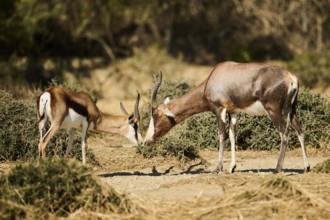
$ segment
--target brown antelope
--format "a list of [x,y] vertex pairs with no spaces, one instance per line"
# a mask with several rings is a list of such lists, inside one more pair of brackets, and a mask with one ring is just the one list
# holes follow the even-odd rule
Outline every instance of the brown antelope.
[[[40,135],[40,139],[38,147],[39,157],[46,158],[45,149],[47,144],[50,140],[60,128],[68,128],[69,137],[68,146],[66,152],[66,157],[70,152],[72,147],[75,134],[75,129],[82,128],[82,158],[83,164],[86,164],[85,150],[86,140],[86,136],[88,129],[92,129],[92,130],[117,134],[124,136],[137,145],[142,139],[141,135],[138,130],[140,118],[138,107],[140,98],[139,93],[135,104],[134,114],[129,115],[121,103],[120,104],[121,108],[125,115],[112,115],[101,112],[88,94],[84,92],[78,92],[67,89],[55,87],[51,87],[40,95],[37,100],[37,112]],[[51,123],[49,130],[45,133],[43,132],[48,121]]]
[[289,126],[291,124],[297,133],[302,149],[305,170],[307,173],[310,169],[304,144],[304,135],[302,127],[296,115],[296,109],[298,89],[298,82],[296,77],[285,69],[267,64],[248,63],[224,62],[217,65],[213,70],[207,79],[183,96],[171,101],[167,98],[163,104],[157,107],[156,100],[157,93],[162,81],[162,75],[158,75],[156,83],[151,92],[152,104],[151,119],[144,143],[149,144],[165,134],[174,126],[192,115],[206,111],[211,111],[216,115],[218,125],[220,145],[219,148],[219,160],[218,165],[214,171],[216,173],[223,170],[223,160],[225,133],[225,120],[226,114],[228,114],[230,127],[229,134],[231,145],[231,163],[229,171],[231,173],[236,169],[235,146],[235,137],[236,117],[237,113],[242,112],[252,115],[268,115],[279,131],[281,139],[280,153],[275,172],[277,173],[282,170],[288,138]]

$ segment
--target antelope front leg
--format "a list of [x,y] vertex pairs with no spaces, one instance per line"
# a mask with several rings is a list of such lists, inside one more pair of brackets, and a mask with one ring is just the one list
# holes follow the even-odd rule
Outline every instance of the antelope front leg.
[[88,128],[89,124],[88,126],[87,120],[86,122],[83,122],[82,127],[82,159],[83,165],[86,165],[86,139]]
[[223,165],[224,151],[225,133],[225,121],[226,109],[222,109],[217,115],[217,117],[219,136],[219,161],[217,166],[213,172],[214,173],[216,174],[223,171]]
[[68,142],[68,146],[66,150],[65,156],[68,156],[73,146],[73,144],[75,136],[75,130],[74,128],[70,128],[68,131],[69,136],[68,139],[69,139]]
[[231,146],[231,163],[229,171],[229,173],[233,173],[236,167],[236,162],[235,145],[235,137],[236,125],[237,117],[236,119],[236,114],[230,114],[230,123],[229,134]]

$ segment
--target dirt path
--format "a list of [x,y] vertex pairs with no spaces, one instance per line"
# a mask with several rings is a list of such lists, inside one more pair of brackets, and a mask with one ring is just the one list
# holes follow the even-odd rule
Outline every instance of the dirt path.
[[[188,201],[198,197],[208,198],[213,197],[219,197],[229,190],[230,191],[255,179],[261,179],[267,176],[272,175],[277,161],[278,152],[264,152],[242,151],[237,152],[237,168],[235,174],[229,174],[225,172],[217,175],[212,174],[212,170],[216,167],[217,161],[217,152],[208,150],[201,152],[201,156],[204,160],[199,159],[184,165],[173,159],[156,158],[152,159],[146,159],[136,154],[135,149],[130,147],[120,147],[116,148],[109,148],[97,151],[97,154],[102,152],[104,164],[102,169],[97,171],[99,176],[110,185],[119,191],[132,196],[144,199],[150,199],[174,201]],[[284,166],[284,171],[281,175],[298,182],[304,181],[308,183],[314,179],[314,174],[303,174],[303,160],[299,150],[295,150],[287,153]],[[312,167],[330,157],[315,152],[309,156],[309,161]],[[228,169],[230,164],[230,152],[225,152],[226,159],[224,163],[225,169]],[[323,194],[330,201],[330,186],[327,186],[327,195]],[[329,178],[329,176],[324,176],[324,178]]]

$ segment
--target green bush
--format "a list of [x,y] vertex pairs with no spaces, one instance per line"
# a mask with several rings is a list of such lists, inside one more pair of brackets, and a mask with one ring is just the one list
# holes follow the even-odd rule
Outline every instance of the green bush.
[[[157,141],[153,147],[141,146],[138,148],[138,152],[148,157],[156,155],[170,155],[175,156],[181,160],[197,157],[199,149],[211,147],[212,148],[218,148],[219,144],[216,117],[211,112],[205,112],[193,116],[175,127],[166,135]],[[330,102],[318,95],[314,95],[307,88],[301,88],[298,98],[297,115],[304,126],[305,134],[305,144],[317,148],[321,148],[330,150]],[[280,138],[279,133],[268,116],[249,116],[243,113],[238,115],[236,134],[236,142],[238,149],[269,150],[274,149],[278,149],[280,145]],[[177,91],[177,87],[172,83],[165,82],[158,95],[162,101],[166,96],[178,97],[190,90],[188,87],[181,94]],[[297,136],[291,127],[290,138],[288,149],[293,149],[300,146]],[[228,122],[226,128],[226,141],[225,146],[229,146],[228,129]],[[149,120],[149,116],[144,119],[148,124]],[[174,90],[175,96],[169,93]],[[166,95],[164,95],[163,89],[166,91]],[[148,112],[143,114],[148,115]]]
[[313,54],[313,53],[298,55],[294,57],[295,58],[288,63],[288,68],[297,75],[303,84],[308,87],[313,88],[317,86],[325,87],[329,86],[330,82],[330,52],[319,54]]
[[312,168],[312,172],[317,173],[330,173],[330,159],[329,159],[325,161],[316,165]]
[[[182,96],[183,95],[188,92],[192,87],[188,84],[186,82],[172,81],[168,81],[164,80],[158,93],[157,98],[157,103],[159,104],[163,103],[166,98],[168,97],[171,99]],[[141,130],[145,130],[148,129],[150,118],[151,101],[149,97],[147,104],[146,102],[146,104],[142,106],[140,116],[141,114],[141,122],[140,127],[141,125]],[[150,91],[146,91],[148,92],[143,92],[142,96],[150,97]]]
[[[11,93],[4,90],[0,90],[0,124],[2,125],[0,128],[0,161],[9,160],[21,160],[25,161],[31,159],[36,158],[38,153],[38,144],[40,136],[38,128],[36,108],[36,102],[37,96],[41,93],[40,91],[33,93],[32,98],[27,100],[21,100],[11,94]],[[51,140],[48,144],[46,150],[47,156],[54,155],[63,156],[67,145],[67,134],[65,130],[61,129]],[[81,141],[78,134],[71,153],[78,159],[81,159]],[[87,149],[87,154],[88,162],[97,163],[93,152],[89,149]]]
[[97,178],[90,173],[92,172],[80,163],[72,160],[58,159],[48,159],[44,161],[18,165],[12,169],[6,174],[0,175],[0,219],[20,219],[30,217],[30,218],[47,219],[50,214],[57,216],[65,216],[79,209],[83,210],[122,213],[128,213],[132,211],[134,207],[133,203],[124,196],[119,194],[109,186],[101,184]]

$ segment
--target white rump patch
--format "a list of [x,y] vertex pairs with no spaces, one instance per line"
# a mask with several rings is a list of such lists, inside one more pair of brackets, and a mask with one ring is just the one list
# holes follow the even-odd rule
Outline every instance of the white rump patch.
[[40,97],[39,102],[39,110],[38,108],[39,114],[40,116],[44,114],[45,111],[45,113],[47,118],[49,118],[49,120],[52,120],[51,113],[50,105],[51,99],[50,93],[48,92],[43,93]]
[[83,122],[87,123],[87,119],[83,116],[74,111],[73,109],[69,108],[68,114],[64,119],[61,125],[61,128],[80,128]]
[[240,109],[237,111],[241,112],[251,115],[267,115],[267,112],[260,101],[256,101],[256,102],[249,106],[243,109]]
[[[298,87],[298,81],[297,77],[291,74],[290,73],[290,77],[292,81],[291,84],[292,88],[290,89],[297,89]],[[288,93],[290,91],[289,89]]]

